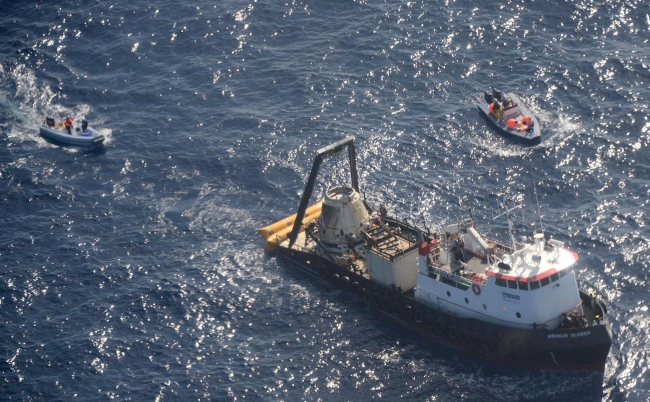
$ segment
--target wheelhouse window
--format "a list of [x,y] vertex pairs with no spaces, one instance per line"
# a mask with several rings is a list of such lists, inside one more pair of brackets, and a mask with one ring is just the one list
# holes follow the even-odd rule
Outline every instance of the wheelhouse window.
[[515,280],[508,280],[507,282],[508,284],[508,288],[518,289],[517,288],[517,284]]
[[518,286],[520,290],[528,290],[528,283],[526,282],[518,281]]
[[550,279],[551,278],[547,277],[542,279],[541,278],[540,283],[542,287],[548,285],[550,283]]
[[530,283],[530,289],[533,290],[538,289],[540,288],[540,284],[539,281],[535,281]]
[[495,284],[498,286],[505,287],[507,286],[506,281],[505,279],[499,278],[495,278]]
[[551,278],[551,282],[554,282],[558,280],[559,278],[559,274],[557,273],[553,273],[555,274],[552,274],[550,278]]

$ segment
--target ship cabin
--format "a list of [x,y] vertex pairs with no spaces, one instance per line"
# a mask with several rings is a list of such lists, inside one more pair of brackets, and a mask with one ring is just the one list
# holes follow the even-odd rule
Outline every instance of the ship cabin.
[[553,329],[558,327],[566,315],[573,313],[582,314],[582,307],[573,266],[578,259],[577,254],[563,247],[564,243],[551,239],[546,242],[542,233],[535,234],[532,242],[517,243],[513,247],[478,235],[473,227],[461,225],[458,235],[452,241],[448,231],[440,238],[420,245],[419,266],[416,294],[421,301],[456,316],[479,319],[501,325],[527,329],[539,327]]

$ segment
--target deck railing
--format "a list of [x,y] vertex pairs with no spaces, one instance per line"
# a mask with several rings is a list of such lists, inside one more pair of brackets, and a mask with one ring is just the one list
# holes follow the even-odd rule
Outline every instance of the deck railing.
[[482,279],[480,280],[476,280],[472,278],[467,278],[457,274],[445,271],[432,265],[428,265],[429,273],[430,277],[432,273],[440,276],[454,282],[454,283],[463,285],[463,291],[474,284],[481,285],[485,285],[485,283]]

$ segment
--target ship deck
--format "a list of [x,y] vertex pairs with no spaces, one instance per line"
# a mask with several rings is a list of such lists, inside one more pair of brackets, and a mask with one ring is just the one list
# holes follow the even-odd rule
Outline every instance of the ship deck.
[[[482,274],[488,266],[487,260],[478,257],[466,252],[465,255],[465,261],[459,260],[451,262],[449,271],[453,273],[478,274]],[[441,269],[445,269],[447,267],[440,266]]]
[[[369,279],[368,269],[364,255],[364,248],[371,248],[373,252],[387,259],[391,259],[417,244],[414,237],[408,234],[403,234],[393,228],[371,222],[369,228],[365,231],[366,235],[364,240],[358,240],[354,246],[354,253],[349,253],[350,249],[344,246],[335,248],[326,246],[313,240],[307,233],[307,231],[302,231],[297,235],[296,240],[290,249],[318,255],[328,258],[334,258],[338,264],[346,267],[351,270],[360,274]],[[287,249],[289,248],[289,239],[280,242],[280,247]]]

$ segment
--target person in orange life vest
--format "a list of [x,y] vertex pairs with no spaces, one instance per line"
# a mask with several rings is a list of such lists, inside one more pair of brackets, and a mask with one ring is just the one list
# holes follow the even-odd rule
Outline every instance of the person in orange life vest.
[[64,121],[64,125],[66,130],[68,133],[68,134],[72,134],[72,133],[71,129],[73,125],[73,121],[70,117],[66,117]]
[[514,118],[510,118],[507,122],[507,127],[510,129],[514,129],[516,125],[516,120]]
[[523,118],[517,122],[516,126],[517,130],[522,132],[526,132],[528,128],[526,123],[524,123],[524,119]]
[[528,115],[524,115],[521,120],[521,123],[526,126],[530,124],[531,120],[529,116]]

